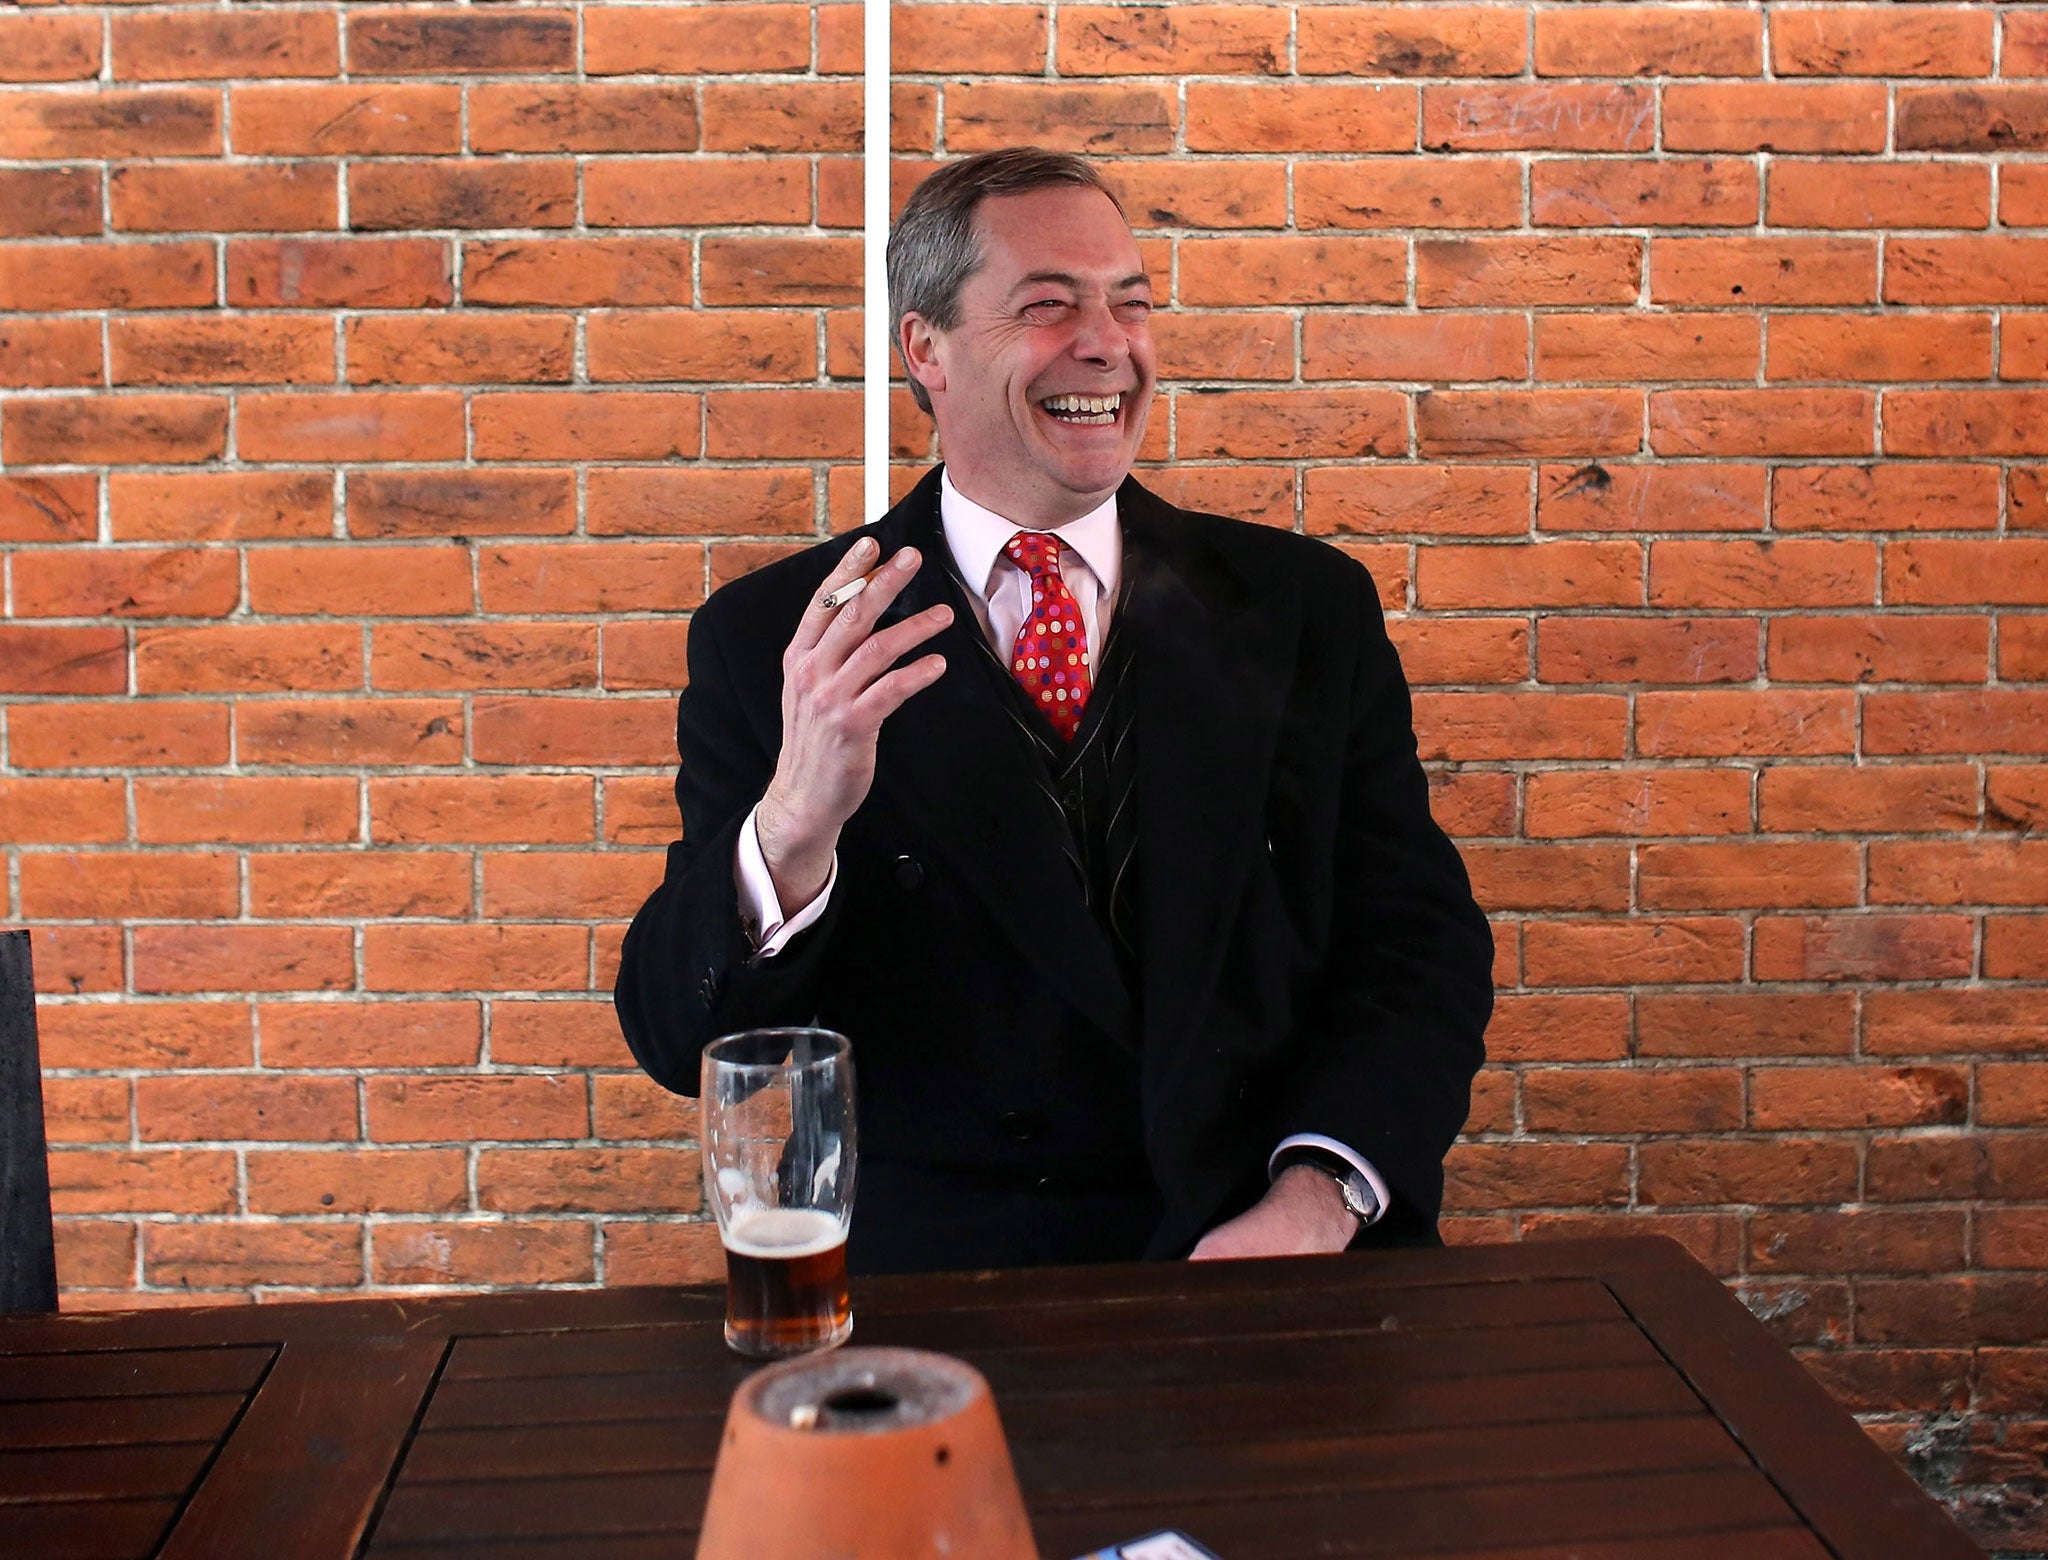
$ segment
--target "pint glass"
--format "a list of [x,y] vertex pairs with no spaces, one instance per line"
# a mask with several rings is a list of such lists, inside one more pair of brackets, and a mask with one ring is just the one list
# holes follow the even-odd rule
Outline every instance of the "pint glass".
[[706,1194],[719,1226],[728,1271],[727,1343],[739,1353],[757,1356],[789,1355],[842,1343],[852,1332],[844,1253],[854,1195],[857,1158],[850,1045],[844,1036],[816,1028],[750,1030],[708,1044],[701,1061],[702,1163]]

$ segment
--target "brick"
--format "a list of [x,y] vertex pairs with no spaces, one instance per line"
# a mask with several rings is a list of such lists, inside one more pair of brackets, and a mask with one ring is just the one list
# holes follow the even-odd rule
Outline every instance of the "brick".
[[1776,159],[1771,166],[1765,218],[1773,226],[1808,228],[1981,228],[1989,223],[1991,198],[1989,168],[1975,164],[1925,161],[1859,165],[1855,179],[1843,179],[1840,165],[1826,160]]
[[1759,820],[1765,832],[1831,832],[1857,834],[1943,831],[1974,828],[1977,817],[1975,770],[1963,765],[1891,765],[1847,768],[1835,765],[1817,767],[1774,765],[1763,772],[1760,796]]
[[2048,262],[2048,239],[2000,236],[1974,236],[1918,239],[1893,237],[1887,243],[1885,294],[1887,302],[1915,304],[1983,303],[1998,304],[2048,303],[2048,281],[2043,281],[2043,265]]
[[[1308,315],[1303,324],[1303,376],[1310,379],[1424,380],[1462,382],[1525,378],[1529,359],[1527,320],[1513,314],[1319,314]],[[1180,363],[1162,352],[1163,360]]]
[[1189,239],[1179,243],[1179,301],[1189,305],[1382,304],[1406,301],[1406,244],[1396,239],[1287,236],[1233,239]]
[[54,1232],[57,1269],[61,1289],[66,1292],[96,1287],[107,1288],[131,1285],[137,1272],[137,1236],[135,1226],[125,1221],[93,1221],[66,1219],[55,1222]]
[[1986,76],[1992,72],[1994,16],[1965,6],[1916,6],[1905,10],[1887,5],[1835,5],[1794,8],[1772,15],[1772,66],[1777,75],[1934,76]]
[[1640,605],[1642,600],[1642,548],[1634,541],[1548,541],[1505,545],[1437,545],[1422,551],[1417,563],[1416,598],[1418,606],[1429,611],[1477,607],[1532,606]]
[[2048,1102],[2048,1069],[2029,1062],[1985,1064],[1978,1069],[1978,1124],[1986,1126],[2037,1127],[2044,1118],[2044,1102]]
[[687,1140],[699,1136],[698,1102],[670,1093],[641,1073],[593,1076],[594,1127],[598,1135],[607,1139],[652,1140]]
[[1855,1200],[1858,1181],[1858,1156],[1854,1142],[1825,1138],[1781,1138],[1762,1140],[1686,1140],[1646,1143],[1640,1149],[1639,1191],[1645,1203],[1666,1206],[1696,1206],[1720,1204],[1824,1204]]
[[42,1101],[47,1139],[52,1144],[108,1142],[126,1143],[129,1138],[129,1085],[126,1079],[48,1078],[42,1084]]
[[46,82],[90,80],[100,73],[102,58],[99,16],[91,13],[78,14],[18,12],[0,18],[0,79],[9,82]]
[[1582,76],[1753,76],[1761,73],[1762,59],[1760,12],[1683,9],[1663,6],[1606,5],[1535,12],[1535,69],[1539,75]]
[[[1417,141],[1417,93],[1412,87],[1289,82],[1280,84],[1198,83],[1189,84],[1186,135],[1189,148],[1196,151],[1331,152],[1412,151]],[[1377,163],[1377,177],[1383,185],[1399,180],[1403,200],[1418,204],[1428,199],[1420,187],[1383,163]],[[1359,183],[1356,179],[1320,180],[1312,205],[1323,206]]]
[[543,918],[560,914],[564,904],[576,906],[579,914],[630,919],[662,880],[664,857],[658,853],[624,853],[612,851],[580,852],[493,852],[484,856],[483,914],[499,918]]
[[1755,923],[1753,956],[1756,978],[1766,980],[1830,981],[1835,980],[1880,981],[1966,978],[1975,971],[1974,927],[1969,917],[1840,915],[1804,917],[1762,917]]
[[46,926],[32,929],[36,988],[40,995],[73,995],[121,990],[124,986],[120,930],[109,926],[78,927]]
[[2048,540],[2013,538],[1995,540],[1912,538],[1891,543],[1885,558],[1885,598],[1888,603],[1935,605],[2048,605]]
[[706,83],[702,89],[705,115],[703,143],[707,150],[730,152],[850,152],[859,148],[861,132],[861,95],[854,83],[804,81],[781,83]]
[[606,1253],[605,1268],[608,1284],[715,1284],[723,1281],[724,1259],[715,1224],[670,1222],[633,1223],[607,1222],[602,1227]]
[[1893,455],[2025,456],[2034,452],[2042,417],[2048,416],[2048,391],[2001,390],[1975,391],[1894,391],[1886,397],[1886,450]]
[[1618,758],[1622,755],[1627,723],[1627,700],[1606,694],[1561,694],[1547,700],[1540,711],[1533,702],[1512,694],[1431,694],[1416,697],[1416,727],[1423,759],[1468,761],[1492,758]]
[[387,764],[423,765],[460,763],[463,755],[462,706],[455,700],[342,699],[330,698],[306,701],[266,701],[241,704],[236,713],[236,753],[241,762],[281,766],[357,766]]
[[1625,83],[1552,84],[1548,83],[1468,84],[1423,87],[1421,144],[1425,151],[1530,150],[1643,151],[1654,145],[1656,97],[1651,88]]
[[1841,682],[1981,682],[1988,676],[1989,619],[1959,617],[1911,617],[1890,613],[1878,617],[1777,617],[1770,625],[1770,664],[1772,675],[1782,681]]
[[2009,226],[2048,226],[2048,168],[2038,164],[2008,163],[2002,167],[1999,183],[1998,208],[1999,221]]
[[588,932],[581,926],[413,925],[368,926],[363,933],[365,989],[388,991],[539,990],[582,989],[587,982]]
[[560,392],[502,393],[479,396],[473,403],[474,454],[483,460],[576,460],[599,459],[657,460],[698,455],[702,397],[675,393],[610,391],[599,393]]
[[1669,226],[1748,226],[1758,219],[1760,178],[1753,163],[1727,158],[1657,158],[1653,160],[1548,158],[1529,164],[1531,220],[1544,227]]
[[62,248],[62,265],[51,265],[51,250],[43,246],[0,246],[0,292],[14,309],[49,312],[86,309],[143,309],[210,305],[214,300],[214,246],[196,242],[132,243],[79,243]]
[[1641,684],[1701,684],[1705,682],[1750,682],[1760,668],[1755,624],[1739,618],[1587,618],[1558,616],[1542,620],[1536,641],[1536,676],[1543,682],[1637,682]]
[[1905,753],[1952,753],[1976,755],[2001,752],[2028,754],[2048,751],[2048,739],[2042,723],[2048,719],[2048,701],[2034,690],[1994,688],[1936,693],[1878,693],[1867,697],[1864,720],[1864,750],[1874,754]]
[[0,386],[38,388],[94,385],[100,383],[102,372],[98,321],[87,319],[16,319],[0,325]]
[[671,782],[646,776],[607,777],[603,782],[604,840],[612,844],[667,845],[679,836],[680,824]]
[[96,538],[99,485],[95,476],[81,475],[19,476],[0,477],[0,541],[11,543],[43,543],[89,541]]
[[627,1051],[609,998],[598,1000],[493,1001],[491,1059],[501,1065],[564,1067],[632,1067],[633,1059]]
[[444,843],[586,843],[593,837],[595,813],[592,782],[585,776],[510,775],[376,778],[369,783],[371,839],[380,844]]
[[21,237],[88,236],[102,232],[99,171],[91,168],[0,168],[0,238]]
[[1049,149],[1090,154],[1143,155],[1171,151],[1177,116],[1173,95],[1166,87],[1147,84],[1072,85],[1062,82],[961,82],[947,85],[945,105],[948,149],[955,152],[973,152],[1020,144],[1037,144]]
[[143,1225],[143,1260],[145,1279],[149,1284],[199,1290],[275,1285],[308,1288],[357,1286],[361,1277],[360,1233],[354,1224],[149,1224]]
[[378,1224],[372,1231],[371,1272],[374,1283],[400,1285],[490,1286],[511,1289],[549,1284],[588,1283],[595,1277],[594,1239],[592,1229],[583,1222],[518,1223],[502,1221]]
[[1557,532],[1615,531],[1619,532],[1720,531],[1761,530],[1764,524],[1767,473],[1762,466],[1725,464],[1632,465],[1593,463],[1580,466],[1548,465],[1540,468],[1536,518],[1538,530]]
[[1525,830],[1529,838],[1678,836],[1741,833],[1748,831],[1750,776],[1740,770],[1550,770],[1530,774],[1526,779]]
[[1424,454],[1491,457],[1572,456],[1631,453],[1640,447],[1641,395],[1635,390],[1549,389],[1533,391],[1425,390],[1416,397],[1417,448]]
[[234,240],[227,246],[226,295],[229,304],[243,307],[398,308],[448,304],[453,296],[447,245],[432,239],[291,238]]
[[568,765],[668,766],[674,762],[674,702],[663,698],[646,699],[551,697],[503,697],[474,701],[473,754],[479,763],[538,763]]
[[476,1141],[570,1139],[589,1134],[589,1111],[586,1084],[580,1075],[548,1076],[521,1074],[466,1077],[378,1077],[367,1080],[365,1094],[371,1141],[469,1144]]
[[1885,149],[1887,92],[1883,84],[1762,82],[1701,84],[1675,83],[1663,90],[1664,146],[1677,151],[1871,153]]
[[751,456],[788,459],[854,458],[860,451],[860,400],[855,390],[804,388],[784,390],[712,391],[705,398],[705,453],[711,457],[744,458]]
[[[758,73],[805,70],[811,63],[810,15],[806,7],[794,3],[668,6],[586,12],[584,19],[584,69],[592,75],[658,74],[682,77],[723,73]],[[902,39],[892,36],[892,58],[898,71],[905,70]],[[1003,25],[997,18],[983,21],[983,31]],[[1036,18],[1041,39],[1044,25],[1042,13]]]
[[255,1150],[247,1155],[248,1202],[251,1213],[294,1215],[437,1212],[459,1210],[467,1204],[466,1156],[458,1150],[379,1150],[353,1148],[323,1151]]
[[1874,449],[1875,396],[1868,391],[1844,389],[1677,390],[1650,393],[1650,447],[1660,455],[1774,456],[1871,454]]
[[[583,168],[585,221],[593,227],[683,226],[704,224],[807,223],[811,215],[810,181],[806,161],[793,158],[642,158],[587,163]],[[720,13],[740,8],[721,5]]]
[[372,853],[326,851],[309,853],[269,852],[251,855],[248,867],[250,914],[267,919],[428,916],[463,916],[471,913],[471,860],[455,853]]
[[[1989,377],[1992,353],[1991,318],[1983,315],[1888,316],[1863,318],[1813,315],[1776,318],[1772,324],[1767,372],[1771,379],[1930,380]],[[1910,481],[1911,468],[1893,474]]]
[[1618,994],[1501,993],[1488,1034],[1489,1055],[1499,1061],[1616,1061],[1628,1053],[1628,999]]
[[2048,146],[2048,85],[1977,84],[1965,87],[1901,87],[1898,92],[1896,143],[1899,150],[2002,152],[2038,150]]
[[1748,990],[1713,994],[1646,992],[1636,996],[1638,1053],[1647,1056],[1781,1056],[1848,1055],[1856,1043],[1855,997],[1847,993],[1788,993]]
[[239,597],[238,569],[233,551],[208,548],[72,549],[18,553],[13,558],[14,609],[17,616],[221,617],[233,610]]
[[357,229],[424,229],[547,228],[572,226],[575,218],[575,166],[566,159],[557,161],[525,160],[515,163],[410,161],[359,163],[348,171],[350,225]]
[[[39,1029],[44,1064],[51,1068],[127,1069],[218,1068],[247,1067],[252,1061],[249,1007],[244,1002],[129,1002],[105,1004],[43,1003],[39,1009]],[[24,870],[39,857],[23,856]],[[137,859],[164,860],[159,854]]]
[[1641,1070],[1630,1068],[1573,1068],[1527,1072],[1523,1080],[1523,1116],[1526,1131],[1607,1134],[1727,1131],[1741,1126],[1742,1082],[1740,1071],[1730,1068],[1700,1068]]
[[1645,692],[1637,700],[1637,745],[1646,756],[1699,757],[1776,754],[1840,754],[1852,751],[1856,710],[1851,696],[1828,691],[1704,689],[1690,692]]
[[1281,74],[1288,70],[1290,14],[1267,6],[1225,5],[1179,8],[1163,5],[1129,7],[1085,4],[1064,6],[1059,14],[1054,67],[1063,76]]
[[341,1000],[258,1004],[261,1058],[265,1067],[375,1068],[392,1067],[467,1067],[479,1061],[482,1033],[480,1005],[473,1001],[379,1001]]
[[2028,832],[2048,821],[2048,765],[1989,765],[1985,772],[1985,807],[1987,822],[1996,827]]
[[[712,306],[782,306],[850,304],[860,301],[860,241],[847,239],[725,237],[702,240],[700,269],[701,303]],[[686,301],[687,293],[675,298],[647,298],[649,303]]]
[[148,1141],[330,1141],[354,1139],[357,1131],[356,1083],[350,1078],[274,1078],[257,1076],[144,1077],[137,1080],[137,1116],[142,1138]]
[[585,524],[592,535],[697,535],[729,532],[740,515],[745,532],[809,532],[813,522],[813,478],[804,468],[697,470],[629,467],[588,473]]
[[20,911],[25,916],[55,919],[91,919],[117,912],[123,919],[230,919],[239,913],[240,892],[238,866],[232,857],[180,853],[104,851],[24,854],[20,859]]
[[1664,909],[1825,908],[1856,903],[1859,876],[1857,847],[1849,842],[1730,841],[1707,844],[1649,844],[1638,852],[1638,901],[1643,907]]
[[696,1212],[701,1202],[699,1164],[695,1149],[645,1147],[617,1149],[483,1149],[477,1160],[478,1203],[485,1208],[510,1212]]
[[53,627],[0,624],[0,692],[38,694],[118,694],[127,691],[127,634],[117,626],[87,627]]
[[1878,249],[1874,240],[1845,238],[1764,238],[1656,236],[1650,242],[1650,282],[1652,302],[1675,306],[1856,304],[1876,301]]
[[335,75],[341,64],[335,16],[321,11],[241,11],[132,13],[111,18],[112,76],[118,80],[180,81],[259,77],[318,77]]
[[567,470],[457,470],[364,472],[350,477],[346,513],[350,534],[357,537],[478,536],[518,534],[569,534],[575,526],[574,475]]
[[334,481],[328,473],[252,472],[112,473],[108,482],[108,500],[115,540],[233,540],[329,534],[332,523]]
[[[1982,1343],[2023,1343],[2033,1341],[2039,1327],[2028,1325],[2048,1302],[2040,1276],[1974,1275],[1910,1279],[1866,1279],[1857,1284],[1856,1336],[1865,1341],[1971,1346]],[[1987,1215],[2003,1214],[2009,1210],[1986,1210]]]
[[1291,526],[1296,508],[1294,475],[1290,469],[1236,464],[1203,466],[1178,463],[1170,467],[1141,470],[1140,478],[1151,491],[1180,507],[1238,517],[1256,523]]
[[1628,1193],[1628,1148],[1623,1144],[1518,1143],[1454,1145],[1445,1162],[1445,1206],[1450,1209],[1588,1206],[1625,1203]]
[[342,777],[195,777],[137,779],[135,786],[136,839],[142,843],[298,843],[337,842],[355,838],[357,786],[353,779]]
[[700,143],[695,99],[687,83],[637,84],[593,82],[544,84],[482,84],[469,89],[469,147],[474,152],[622,152],[695,151]]
[[[176,993],[345,989],[354,982],[352,934],[346,927],[199,925],[137,927],[131,932],[135,991]],[[203,1088],[179,1109],[199,1110],[215,1080],[144,1079],[144,1083],[163,1085],[197,1082]],[[149,1136],[149,1097],[143,1098],[145,1136]],[[353,1135],[353,1106],[349,1106],[346,1134]],[[253,837],[264,825],[254,821],[245,837]],[[175,1134],[181,1137],[206,1137],[210,1131]]]
[[588,319],[589,377],[601,381],[762,381],[810,379],[817,373],[815,324],[810,318],[781,311],[635,311],[628,313],[596,313]]
[[2001,73],[2007,76],[2048,76],[2048,25],[2039,13],[2013,12],[2005,14],[2003,46],[2001,53]]
[[315,163],[227,165],[169,163],[131,165],[114,169],[109,178],[112,223],[115,229],[140,232],[232,233],[332,229],[338,220],[337,180],[334,168]]
[[1625,848],[1602,845],[1551,844],[1471,844],[1462,851],[1477,897],[1492,910],[1620,910],[1628,903],[1628,862]]
[[1536,333],[1536,378],[1552,380],[1597,381],[1753,379],[1761,354],[1761,323],[1753,318],[1705,314],[1613,315],[1575,314],[1539,315]]
[[1760,1213],[1750,1221],[1749,1258],[1753,1272],[1871,1273],[1903,1273],[1951,1270],[1963,1266],[1963,1214],[1942,1210],[1849,1209],[1834,1211]]
[[61,1149],[48,1156],[53,1207],[60,1214],[146,1211],[159,1214],[225,1213],[234,1211],[236,1170],[234,1153],[214,1150],[155,1150]]
[[1522,620],[1437,618],[1422,622],[1391,624],[1389,628],[1411,686],[1521,683],[1528,676],[1530,629]]
[[1800,1355],[1801,1362],[1838,1404],[1852,1411],[1893,1413],[1912,1408],[1931,1413],[1960,1411],[1970,1400],[1970,1381],[1973,1356],[1965,1351],[1860,1349]]
[[683,610],[701,603],[703,596],[703,547],[695,543],[582,544],[571,552],[547,546],[485,548],[478,561],[484,610],[495,613],[662,611]]
[[111,353],[110,376],[114,384],[265,384],[333,382],[335,366],[332,323],[319,316],[231,317],[193,315],[115,320],[108,325]]
[[1161,363],[1171,364],[1174,376],[1185,379],[1290,380],[1296,375],[1294,320],[1282,314],[1244,312],[1207,312],[1160,315],[1151,325]]
[[605,686],[611,690],[640,689],[678,691],[689,682],[686,655],[687,626],[666,620],[614,622],[603,629],[603,653],[606,667]]
[[1867,1196],[1890,1201],[1954,1200],[1967,1198],[2038,1200],[2048,1183],[2048,1136],[2023,1132],[1963,1136],[1942,1129],[1932,1134],[1872,1138],[1866,1172]]
[[[1987,1208],[1979,1213],[1975,1233],[1977,1260],[1980,1266],[1997,1269],[2039,1269],[2041,1252],[2048,1247],[2048,1209]],[[2030,1332],[2014,1341],[2033,1342],[2035,1336]]]
[[1519,1221],[1523,1239],[1596,1239],[1644,1235],[1659,1236],[1679,1242],[1707,1270],[1724,1279],[1732,1279],[1741,1265],[1738,1221],[1729,1216],[1625,1210],[1524,1214]]
[[1526,65],[1524,18],[1496,6],[1411,6],[1396,4],[1315,6],[1297,13],[1298,70],[1302,73],[1377,76],[1509,76],[1521,73]]
[[225,764],[230,754],[225,705],[153,701],[63,706],[42,704],[15,709],[10,716],[10,744],[12,761],[20,768],[157,767]]
[[935,4],[907,7],[892,20],[892,69],[899,74],[1034,74],[1045,64],[1048,31],[1046,12],[1040,5],[992,6],[960,4]]
[[[1987,465],[1864,464],[1806,467],[1778,466],[1773,473],[1772,520],[1778,530],[1841,530],[1990,529],[1996,525],[1999,511],[1998,469]],[[1833,320],[1838,336],[1851,322]],[[1773,350],[1777,349],[1778,325],[1774,323]]]
[[476,315],[372,316],[350,318],[343,327],[348,381],[357,384],[399,383],[428,385],[565,382],[573,377],[573,323],[566,315]]
[[1877,841],[1871,845],[1870,880],[1872,901],[1881,903],[2031,905],[2038,897],[2039,874],[2048,858],[2048,843],[2020,835],[1964,841]]
[[1485,1070],[1474,1079],[1471,1094],[1471,1105],[1465,1128],[1466,1135],[1485,1133],[1504,1133],[1512,1130],[1513,1121],[1515,1080],[1512,1074],[1503,1071]]
[[1733,609],[1869,605],[1876,597],[1876,558],[1874,546],[1860,540],[1785,539],[1781,540],[1653,540],[1649,550],[1649,599],[1652,606],[1675,608],[1698,607]]
[[1380,390],[1317,390],[1233,391],[1226,396],[1184,395],[1176,397],[1177,452],[1185,458],[1307,458],[1329,451],[1391,455],[1404,453],[1406,441],[1406,402],[1398,393]]
[[575,65],[575,20],[566,10],[524,9],[487,13],[445,9],[409,10],[381,8],[347,16],[349,67],[353,75],[454,74],[505,74],[570,70]]
[[[1524,981],[1530,986],[1596,986],[1612,980],[1617,970],[1626,970],[1631,984],[1730,982],[1742,977],[1744,932],[1740,922],[1731,917],[1594,921],[1535,921],[1524,929]],[[1679,1122],[1659,1129],[1643,1119],[1635,1130],[1707,1130],[1712,1124]],[[1531,1130],[1622,1130],[1614,1127],[1539,1125],[1524,1115]],[[1739,1125],[1739,1090],[1729,1120],[1722,1125]],[[1525,1081],[1525,1090],[1537,1081],[1534,1076]]]
[[1999,377],[2008,380],[2033,380],[2048,379],[2048,317],[2008,314],[2001,332]]
[[0,414],[0,459],[21,464],[187,463],[216,459],[224,452],[228,404],[219,397],[188,395],[126,395],[114,397],[63,397],[11,402]]
[[11,92],[0,98],[0,157],[17,160],[140,158],[214,155],[222,150],[220,94],[216,91],[100,88],[91,94]]
[[1890,1127],[1958,1124],[1967,1119],[1969,1100],[1968,1073],[1955,1067],[1873,1067],[1866,1064],[1758,1068],[1752,1072],[1750,1084],[1750,1125],[1759,1130]]
[[391,690],[514,688],[532,689],[593,687],[598,677],[597,631],[593,626],[541,622],[380,626],[375,632],[371,669],[373,685]]
[[455,153],[461,149],[461,88],[450,85],[352,83],[345,85],[249,85],[229,88],[234,150],[238,155],[297,156],[381,156]]
[[1367,158],[1348,158],[1340,163],[1302,163],[1295,172],[1296,217],[1301,228],[1365,229],[1403,227],[1452,228],[1512,228],[1521,223],[1522,197],[1520,169],[1510,159],[1464,159],[1445,165],[1422,165],[1409,158]]
[[1530,503],[1526,470],[1509,466],[1376,464],[1367,466],[1314,468],[1309,473],[1304,509],[1305,527],[1310,534],[1402,534],[1521,535],[1527,532]]
[[240,397],[237,438],[242,458],[260,461],[421,461],[461,459],[465,444],[462,397],[444,392],[356,393],[249,395]]
[[118,777],[64,779],[40,777],[0,778],[0,805],[8,819],[11,844],[77,844],[114,842],[126,837],[124,782]]
[[[1287,168],[1277,161],[1172,163],[1141,161],[1103,163],[1100,170],[1111,185],[1135,229],[1190,227],[1213,229],[1285,226]],[[1155,329],[1166,317],[1154,318]]]
[[1507,306],[1552,303],[1580,305],[1599,302],[1632,303],[1637,297],[1642,265],[1642,242],[1630,236],[1565,236],[1428,239],[1417,240],[1415,294],[1420,307]]

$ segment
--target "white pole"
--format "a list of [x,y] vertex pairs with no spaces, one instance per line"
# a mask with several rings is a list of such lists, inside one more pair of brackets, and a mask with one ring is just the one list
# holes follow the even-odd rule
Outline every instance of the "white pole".
[[863,0],[865,31],[864,68],[864,324],[863,404],[864,418],[864,520],[876,519],[889,508],[889,399],[892,333],[888,316],[885,249],[890,215],[890,0]]

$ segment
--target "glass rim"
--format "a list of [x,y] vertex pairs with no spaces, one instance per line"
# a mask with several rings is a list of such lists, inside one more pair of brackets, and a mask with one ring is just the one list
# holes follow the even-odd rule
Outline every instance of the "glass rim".
[[[771,1072],[800,1070],[850,1059],[852,1046],[849,1038],[841,1032],[816,1026],[760,1026],[721,1036],[707,1043],[702,1050],[702,1065],[733,1071]],[[780,1039],[794,1040],[800,1037],[816,1043],[816,1052],[802,1062],[793,1062],[788,1055],[777,1061],[747,1061],[733,1054],[742,1048]]]

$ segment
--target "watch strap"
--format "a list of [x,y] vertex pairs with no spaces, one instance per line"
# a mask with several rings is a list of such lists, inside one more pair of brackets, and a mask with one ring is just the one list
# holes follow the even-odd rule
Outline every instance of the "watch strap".
[[1272,1161],[1271,1172],[1274,1179],[1285,1169],[1298,1164],[1310,1167],[1328,1175],[1335,1181],[1347,1209],[1356,1216],[1362,1229],[1376,1221],[1382,1210],[1370,1183],[1357,1167],[1336,1153],[1312,1145],[1298,1144],[1281,1151]]

